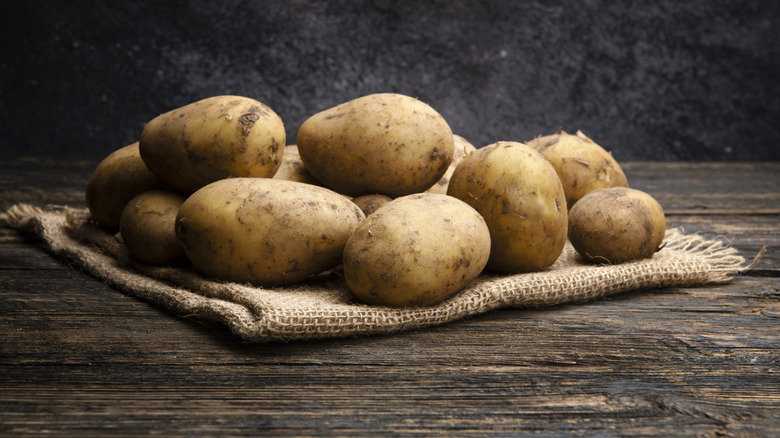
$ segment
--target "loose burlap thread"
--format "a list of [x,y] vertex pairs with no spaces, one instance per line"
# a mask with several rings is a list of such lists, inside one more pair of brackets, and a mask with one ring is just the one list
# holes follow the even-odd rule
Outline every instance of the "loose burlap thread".
[[291,287],[271,289],[207,279],[188,267],[157,267],[142,264],[129,258],[121,240],[93,224],[86,209],[52,206],[42,207],[18,203],[0,215],[0,223],[22,231],[33,232],[43,240],[53,255],[72,264],[117,289],[147,301],[180,316],[194,315],[226,325],[233,333],[250,342],[283,341],[383,334],[437,325],[500,308],[515,307],[528,308],[586,301],[626,291],[666,287],[678,287],[727,282],[746,268],[745,261],[734,248],[721,239],[707,240],[695,234],[687,234],[677,228],[667,229],[664,248],[650,259],[614,265],[596,265],[583,263],[569,243],[554,265],[545,271],[512,275],[483,274],[454,296],[436,305],[425,307],[397,308],[366,305],[353,298],[340,272],[332,271],[321,274],[304,283]]

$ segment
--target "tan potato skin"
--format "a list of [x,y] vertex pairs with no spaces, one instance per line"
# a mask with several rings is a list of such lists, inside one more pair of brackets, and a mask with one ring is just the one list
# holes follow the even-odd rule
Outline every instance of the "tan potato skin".
[[285,146],[280,166],[272,178],[300,182],[314,185],[323,186],[323,184],[307,170],[300,156],[297,146],[293,144]]
[[147,123],[140,136],[140,153],[147,166],[162,180],[182,192],[190,193],[211,182],[230,177],[273,177],[280,165],[286,139],[282,120],[275,112],[261,102],[243,96],[215,96],[189,104],[161,115]]
[[587,193],[600,188],[615,187],[628,187],[628,181],[622,169],[610,153],[579,131],[574,136],[561,130],[559,133],[530,140],[528,144],[541,152],[544,157],[552,164],[560,178],[566,195],[567,207],[570,208]]
[[662,248],[662,243],[665,236],[666,222],[662,207],[654,198],[645,192],[628,188],[607,188],[595,190],[586,195],[573,206],[569,213],[569,239],[576,250],[584,259],[592,262],[618,264],[633,260],[649,258]]
[[452,162],[445,173],[439,181],[428,189],[425,191],[429,193],[434,193],[447,194],[448,185],[454,170],[463,158],[476,150],[476,147],[461,136],[455,134],[453,135],[454,145],[454,154]]
[[341,261],[343,248],[349,236],[365,217],[361,210],[347,198],[328,189],[298,182],[265,178],[232,178],[214,182],[193,193],[180,208],[175,227],[177,237],[191,263],[205,275],[222,280],[266,286],[281,286],[299,282],[312,275],[337,266]]
[[327,187],[349,196],[378,193],[394,198],[405,195],[424,191],[437,182],[446,171],[453,158],[453,139],[450,127],[441,115],[428,105],[414,98],[398,94],[380,93],[361,97],[326,110],[312,116],[301,125],[297,135],[297,146],[306,168]]
[[113,152],[101,161],[93,172],[87,184],[85,195],[88,209],[93,220],[103,227],[113,231],[118,229],[121,216],[127,202],[140,193],[155,189],[163,188],[162,182],[146,166],[139,153],[139,143],[135,142]]
[[343,262],[344,274],[350,289],[362,301],[370,304],[396,307],[433,305],[451,296],[464,287],[480,274],[490,254],[490,235],[484,220],[475,210],[463,202],[445,195],[422,193],[397,198],[385,205],[366,218],[349,239],[344,250]]
[[120,233],[130,255],[136,259],[148,264],[160,265],[181,262],[184,258],[184,254],[175,234],[175,220],[181,205],[186,198],[178,193],[159,190],[154,190],[137,195],[127,203],[120,220]]
[[463,159],[456,169],[450,182],[448,194],[462,200],[472,206],[484,217],[490,231],[492,243],[487,269],[502,273],[516,273],[542,270],[553,264],[561,254],[566,243],[567,223],[567,209],[562,185],[550,163],[539,153],[521,142],[501,141],[481,148]]
[[370,194],[368,195],[363,195],[353,198],[352,201],[361,208],[361,209],[367,217],[378,209],[393,200],[385,195],[377,194]]

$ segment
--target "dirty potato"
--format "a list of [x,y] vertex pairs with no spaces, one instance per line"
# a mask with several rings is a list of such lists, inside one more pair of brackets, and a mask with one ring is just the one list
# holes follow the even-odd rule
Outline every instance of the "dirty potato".
[[588,193],[596,189],[611,187],[628,187],[627,179],[623,171],[611,154],[579,131],[574,135],[561,131],[555,134],[536,138],[527,143],[542,153],[555,169],[563,185],[566,196],[567,208],[571,208],[578,200]]
[[476,147],[461,136],[453,134],[454,146],[454,153],[452,162],[445,173],[439,181],[428,189],[425,191],[429,193],[435,193],[446,194],[451,177],[457,165],[463,158],[476,150]]
[[382,206],[393,200],[392,198],[379,194],[369,194],[367,195],[363,195],[353,198],[352,200],[355,204],[359,206],[366,216],[368,216]]
[[349,287],[360,300],[369,304],[389,306],[423,306],[435,304],[451,296],[476,278],[484,268],[490,253],[490,234],[483,218],[470,206],[455,198],[439,194],[420,193],[394,199],[366,218],[349,239],[344,249],[343,262],[344,274]]
[[140,153],[148,168],[166,183],[183,192],[190,193],[211,182],[230,177],[272,177],[280,166],[286,138],[282,120],[272,109],[260,102],[243,96],[215,96],[189,104],[156,117],[145,125],[140,138]]
[[146,166],[140,155],[138,142],[121,148],[111,153],[98,164],[87,183],[86,192],[86,204],[93,220],[103,227],[113,231],[118,229],[121,215],[128,201],[140,193],[154,189],[164,188],[162,182]]
[[130,255],[134,258],[144,263],[158,265],[176,263],[184,260],[184,254],[175,234],[175,220],[181,204],[185,201],[185,197],[178,193],[160,190],[152,190],[138,195],[129,201],[123,211],[120,221],[120,233]]
[[484,217],[490,231],[492,246],[487,268],[500,273],[516,273],[542,270],[553,264],[562,252],[566,242],[567,224],[567,210],[563,188],[554,169],[541,154],[523,143],[507,141],[502,141],[479,149],[463,159],[455,170],[449,185],[448,194],[462,200],[473,207]]
[[450,127],[441,115],[428,105],[414,98],[398,94],[383,93],[364,96],[323,111],[308,118],[301,126],[297,134],[297,146],[306,168],[327,187],[349,196],[378,193],[393,198],[426,190],[438,181],[446,171],[453,158],[453,137]]
[[273,177],[275,179],[280,179],[301,182],[314,185],[322,186],[322,183],[307,170],[300,156],[297,145],[287,145],[284,149],[281,165]]
[[348,238],[365,217],[362,211],[347,198],[328,189],[298,182],[265,178],[231,178],[214,182],[193,193],[182,205],[176,220],[175,231],[179,241],[192,264],[205,275],[222,280],[266,286],[278,286],[296,283],[312,275],[337,266],[341,261],[342,251]]
[[592,191],[577,202],[569,212],[569,238],[573,246],[584,259],[592,262],[617,264],[629,261],[648,258],[661,249],[666,229],[666,221],[662,207],[652,196],[639,190],[627,188],[607,188]]

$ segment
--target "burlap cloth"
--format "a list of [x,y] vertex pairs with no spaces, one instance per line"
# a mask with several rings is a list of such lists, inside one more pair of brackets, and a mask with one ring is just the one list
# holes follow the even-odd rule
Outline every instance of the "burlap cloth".
[[86,210],[52,206],[42,207],[19,204],[0,215],[0,223],[22,231],[34,232],[47,244],[52,254],[84,270],[115,288],[166,309],[177,315],[195,315],[225,324],[237,335],[248,341],[294,340],[382,334],[436,325],[504,307],[538,307],[584,301],[625,291],[650,288],[690,286],[728,281],[745,269],[745,259],[721,239],[707,240],[675,228],[668,229],[663,249],[647,260],[609,266],[584,264],[568,244],[558,261],[549,269],[543,272],[503,276],[484,274],[450,299],[432,307],[394,308],[367,305],[354,301],[339,271],[324,273],[303,284],[287,288],[267,289],[206,279],[188,268],[156,267],[141,264],[128,258],[123,243],[113,235],[93,225]]

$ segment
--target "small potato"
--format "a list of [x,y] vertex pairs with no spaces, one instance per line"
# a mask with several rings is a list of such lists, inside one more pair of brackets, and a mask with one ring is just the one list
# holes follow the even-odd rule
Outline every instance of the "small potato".
[[341,262],[342,251],[348,238],[365,217],[360,208],[343,196],[328,189],[298,182],[266,178],[231,178],[214,182],[193,193],[180,208],[175,227],[176,235],[188,258],[197,269],[206,275],[221,280],[265,286],[289,285],[336,266]]
[[592,191],[577,202],[569,212],[569,227],[568,236],[573,246],[584,259],[593,262],[617,264],[633,260],[649,258],[662,248],[662,243],[665,236],[666,222],[662,207],[652,196],[639,190],[627,188],[607,188]]
[[377,194],[371,194],[369,195],[362,195],[353,199],[352,201],[359,206],[366,216],[368,216],[377,210],[377,209],[393,200],[385,195]]
[[178,262],[184,260],[184,254],[175,234],[175,220],[181,205],[186,198],[178,193],[167,191],[154,190],[140,194],[130,200],[124,210],[120,220],[120,233],[130,255],[139,261],[149,264],[160,265]]
[[86,203],[91,216],[100,226],[115,232],[118,229],[121,215],[128,201],[140,193],[155,189],[163,188],[162,182],[146,166],[140,155],[138,141],[116,150],[101,161],[93,172],[87,184],[86,191]]
[[453,134],[454,146],[454,153],[453,160],[442,178],[435,184],[425,191],[429,193],[435,193],[446,194],[451,177],[455,169],[463,158],[476,150],[476,147],[461,136]]
[[414,98],[398,94],[383,93],[364,96],[323,111],[308,118],[301,126],[297,134],[297,146],[306,168],[327,187],[342,194],[354,197],[366,194],[380,193],[393,198],[426,190],[438,181],[445,173],[453,158],[453,137],[450,127],[441,115],[428,105]]
[[389,306],[423,306],[435,304],[451,296],[476,278],[484,268],[490,253],[490,234],[483,218],[466,203],[445,195],[422,193],[397,198],[377,210],[363,222],[348,240],[344,250],[343,265],[346,281],[356,297],[369,304]]
[[463,159],[454,171],[447,194],[462,200],[477,210],[484,218],[490,231],[492,241],[490,258],[486,268],[503,273],[516,273],[542,270],[553,264],[561,254],[566,243],[567,223],[567,212],[563,188],[554,169],[542,155],[525,144],[507,141],[495,143],[479,149]]
[[286,138],[282,120],[275,112],[261,102],[242,96],[216,96],[189,104],[161,115],[148,122],[142,132],[140,140],[140,153],[148,168],[162,180],[176,189],[188,194],[211,182],[230,177],[272,177],[280,166]]
[[297,146],[293,144],[285,146],[280,167],[272,178],[300,182],[320,186],[324,185],[307,170],[300,156]]
[[528,142],[528,145],[538,150],[554,167],[563,185],[567,203],[567,208],[571,208],[578,200],[588,193],[596,189],[611,187],[628,187],[627,178],[619,165],[610,153],[579,131],[574,135],[561,131],[555,134],[537,138]]

